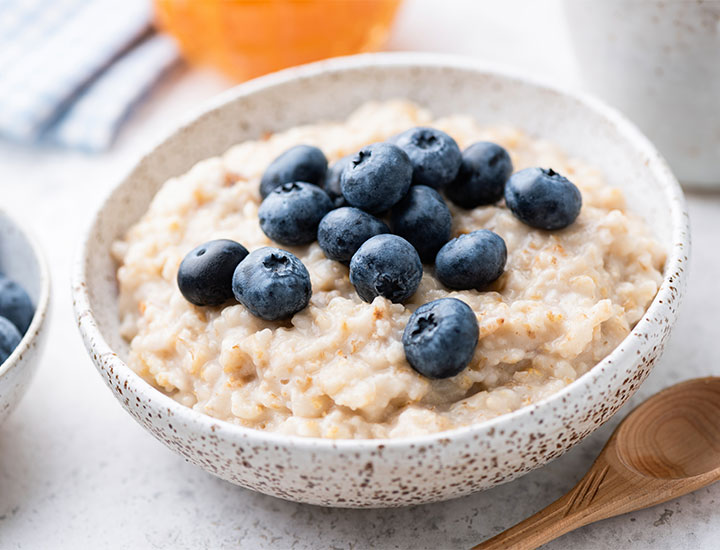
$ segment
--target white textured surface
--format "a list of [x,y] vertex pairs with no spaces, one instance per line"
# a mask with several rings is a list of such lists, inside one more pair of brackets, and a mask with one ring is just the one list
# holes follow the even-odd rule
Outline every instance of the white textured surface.
[[[4,207],[33,226],[45,248],[53,274],[54,298],[48,346],[38,375],[17,410],[0,429],[0,548],[304,548],[466,548],[528,516],[564,493],[582,476],[620,418],[630,410],[626,407],[615,419],[557,461],[514,482],[486,492],[446,503],[396,510],[332,510],[289,503],[231,486],[184,462],[136,424],[113,399],[86,356],[72,319],[68,279],[71,261],[91,213],[112,182],[137,154],[195,104],[228,85],[222,79],[200,71],[176,74],[138,112],[113,153],[97,157],[41,152],[0,145],[0,192]],[[409,2],[401,16],[392,45],[398,49],[428,49],[472,53],[573,85],[576,79],[555,4],[509,1],[497,12],[497,3],[472,6],[457,2],[450,5],[473,13],[442,12],[430,2]],[[690,284],[680,319],[666,353],[633,402],[681,379],[720,373],[715,352],[720,295],[717,291],[720,259],[716,252],[720,194],[688,194],[694,242]],[[715,549],[720,535],[720,483],[664,505],[583,528],[547,546],[559,549]],[[525,11],[528,24],[514,24],[510,14]]]

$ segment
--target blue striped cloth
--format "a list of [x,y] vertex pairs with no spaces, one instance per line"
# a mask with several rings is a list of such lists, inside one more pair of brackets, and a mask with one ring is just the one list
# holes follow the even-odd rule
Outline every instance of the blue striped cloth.
[[0,0],[0,136],[14,141],[28,143],[51,143],[61,146],[99,152],[108,147],[131,108],[178,59],[178,51],[174,42],[166,36],[153,34],[151,27],[152,11],[148,0]]

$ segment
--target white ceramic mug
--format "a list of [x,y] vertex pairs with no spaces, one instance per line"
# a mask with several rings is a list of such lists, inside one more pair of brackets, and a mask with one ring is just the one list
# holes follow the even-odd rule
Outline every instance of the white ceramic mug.
[[664,155],[680,180],[686,184],[720,187],[720,1],[714,0],[565,0],[564,5],[567,22],[575,48],[580,71],[587,88],[620,109],[650,137]]

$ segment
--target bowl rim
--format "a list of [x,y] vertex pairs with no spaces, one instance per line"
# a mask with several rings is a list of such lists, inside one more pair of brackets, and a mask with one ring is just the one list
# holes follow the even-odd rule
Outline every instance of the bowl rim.
[[[254,440],[263,444],[305,449],[309,451],[403,449],[463,437],[490,430],[503,423],[534,415],[536,410],[554,401],[559,401],[582,385],[591,385],[605,370],[601,367],[613,368],[626,355],[630,360],[630,341],[640,341],[639,333],[671,298],[671,292],[682,293],[687,271],[685,264],[690,252],[690,235],[686,203],[681,187],[664,159],[644,134],[620,112],[589,94],[557,86],[497,65],[458,55],[414,52],[382,52],[332,58],[286,69],[250,80],[217,95],[190,112],[180,123],[152,144],[140,158],[115,181],[95,213],[86,231],[74,263],[72,278],[74,313],[85,345],[97,368],[101,357],[107,357],[115,376],[123,376],[139,393],[157,401],[157,406],[197,427],[198,431],[211,432],[215,437]],[[238,99],[272,87],[325,74],[376,67],[405,68],[414,66],[457,69],[496,76],[547,91],[575,101],[604,118],[643,156],[662,192],[668,196],[672,223],[671,246],[667,253],[663,280],[653,300],[630,333],[606,356],[588,371],[563,388],[542,399],[511,412],[477,423],[435,433],[395,438],[359,439],[335,439],[285,434],[245,427],[212,417],[181,404],[151,385],[129,367],[110,347],[97,326],[90,304],[84,271],[89,243],[93,230],[117,189],[124,184],[135,169],[155,153],[156,149],[192,125],[200,118]]]
[[38,267],[39,275],[39,284],[40,290],[31,323],[19,343],[10,355],[0,366],[0,379],[16,365],[21,362],[22,358],[40,331],[48,309],[49,304],[51,283],[48,265],[38,240],[33,232],[4,209],[0,209],[0,214],[4,215],[29,242],[33,257]]

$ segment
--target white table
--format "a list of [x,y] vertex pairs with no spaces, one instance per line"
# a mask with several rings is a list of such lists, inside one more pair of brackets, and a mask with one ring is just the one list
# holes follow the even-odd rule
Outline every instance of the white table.
[[[115,148],[107,155],[95,156],[29,149],[0,143],[0,196],[4,207],[33,226],[44,246],[52,269],[53,297],[49,343],[40,369],[22,404],[0,429],[0,548],[164,548],[168,549],[240,547],[247,548],[466,548],[537,511],[569,489],[587,469],[627,407],[616,418],[557,461],[514,482],[472,496],[441,504],[389,510],[335,510],[290,503],[231,486],[186,463],[147,433],[126,414],[104,386],[85,353],[72,319],[69,276],[72,259],[91,214],[114,180],[144,148],[194,105],[229,85],[210,71],[176,71],[134,115]],[[402,12],[391,43],[393,49],[425,49],[470,53],[569,85],[578,85],[557,4],[509,1],[505,3],[452,3],[409,2]],[[717,253],[717,236],[720,225],[720,194],[688,193],[693,229],[694,248],[690,286],[666,354],[629,406],[680,379],[720,373],[714,347],[718,337],[720,257]],[[664,505],[583,528],[551,544],[547,548],[598,549],[716,549],[720,544],[720,483]],[[513,18],[524,13],[523,24]]]

